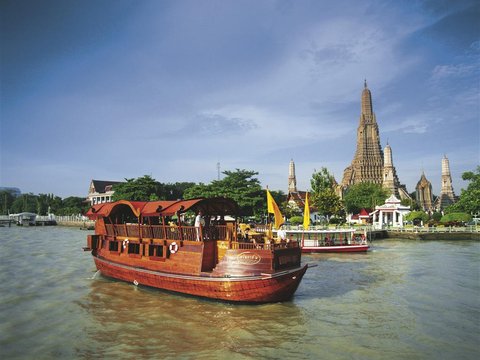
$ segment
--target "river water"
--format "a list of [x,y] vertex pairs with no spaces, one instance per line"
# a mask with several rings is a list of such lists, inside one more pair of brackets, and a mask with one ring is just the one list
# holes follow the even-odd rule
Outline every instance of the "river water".
[[366,254],[317,254],[304,256],[302,261],[318,265],[308,270],[292,301],[265,305],[235,305],[173,294],[108,279],[97,274],[90,253],[81,251],[88,232],[67,227],[2,227],[0,234],[0,359],[476,359],[480,354],[480,243],[473,241],[438,241],[386,240],[373,242],[372,251]]

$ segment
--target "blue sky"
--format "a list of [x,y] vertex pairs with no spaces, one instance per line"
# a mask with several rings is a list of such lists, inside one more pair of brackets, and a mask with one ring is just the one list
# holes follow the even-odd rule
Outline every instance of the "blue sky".
[[91,179],[120,180],[148,175],[163,183],[188,181],[208,183],[217,178],[217,162],[222,171],[240,169],[257,171],[260,182],[271,189],[287,191],[289,161],[295,160],[298,189],[309,190],[312,172],[326,166],[339,182],[354,157],[360,112],[360,98],[365,78],[371,91],[383,148],[389,142],[398,176],[411,193],[424,170],[436,195],[440,193],[441,159],[445,155],[449,158],[455,193],[467,184],[460,179],[463,172],[475,170],[480,163],[479,56],[480,48],[479,1],[325,1],[321,0],[277,1],[180,1],[12,1],[0,2],[1,30],[0,186],[16,186],[24,192],[85,196]]

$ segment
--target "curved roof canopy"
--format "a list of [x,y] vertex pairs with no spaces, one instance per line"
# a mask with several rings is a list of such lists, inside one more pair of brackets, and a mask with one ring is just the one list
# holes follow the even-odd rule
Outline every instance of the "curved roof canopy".
[[162,216],[172,216],[178,213],[183,213],[189,210],[196,212],[201,211],[205,215],[237,215],[239,212],[239,207],[233,200],[221,197],[216,198],[201,198],[185,200],[171,201],[161,201],[143,202],[122,200],[110,203],[97,204],[91,207],[87,212],[86,216],[93,220],[104,217],[108,217],[115,213],[123,211],[122,209],[130,211],[137,217]]
[[146,202],[121,200],[115,202],[99,204],[93,206],[87,211],[86,216],[93,220],[104,217],[108,217],[114,212],[118,211],[120,207],[125,206],[129,207],[135,216],[139,217],[141,209],[145,206]]

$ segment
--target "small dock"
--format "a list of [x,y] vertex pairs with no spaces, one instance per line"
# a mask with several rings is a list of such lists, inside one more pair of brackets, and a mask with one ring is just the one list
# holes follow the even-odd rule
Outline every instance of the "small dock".
[[38,216],[37,214],[24,212],[24,213],[5,215],[0,215],[0,226],[4,227],[5,226],[10,226],[14,225],[19,226],[52,226],[57,225],[54,215],[42,216]]

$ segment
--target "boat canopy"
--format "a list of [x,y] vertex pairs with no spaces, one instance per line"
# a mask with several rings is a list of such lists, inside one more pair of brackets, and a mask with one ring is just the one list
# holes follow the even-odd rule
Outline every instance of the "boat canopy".
[[119,201],[107,203],[99,204],[93,206],[87,211],[86,216],[93,220],[104,217],[108,217],[114,213],[121,211],[121,208],[129,207],[135,216],[139,217],[141,209],[145,206],[146,202],[119,200]]
[[109,203],[98,204],[91,207],[85,215],[93,220],[111,216],[117,213],[129,210],[137,217],[166,216],[172,216],[178,213],[183,213],[189,210],[196,212],[201,211],[206,215],[237,215],[239,212],[239,207],[233,200],[221,197],[215,198],[199,198],[186,200],[170,201],[165,200],[161,201],[143,202],[122,200]]

